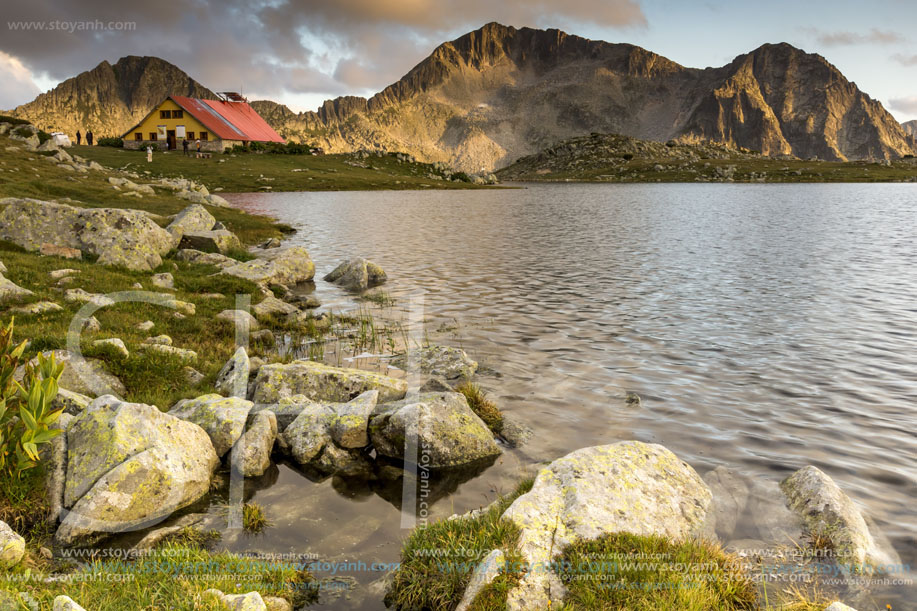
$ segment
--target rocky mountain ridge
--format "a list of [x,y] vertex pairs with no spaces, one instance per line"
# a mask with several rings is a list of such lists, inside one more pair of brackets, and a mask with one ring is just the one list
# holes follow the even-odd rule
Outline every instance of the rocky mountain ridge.
[[[492,23],[439,46],[401,79],[370,98],[347,96],[326,101],[317,111],[298,113],[272,101],[253,101],[253,105],[277,131],[293,141],[311,141],[334,153],[365,149],[407,152],[424,161],[441,161],[467,172],[490,171],[564,140],[593,133],[617,133],[646,140],[692,142],[709,141],[764,153],[831,160],[866,159],[895,159],[915,152],[915,140],[880,104],[860,90],[824,58],[785,44],[766,44],[720,68],[691,69],[637,46],[585,39],[554,29],[515,28]],[[41,116],[52,117],[58,106],[40,98],[13,113],[43,123]],[[133,91],[142,90],[151,106],[167,87],[159,80],[155,91],[138,82]],[[200,86],[178,70],[177,87]],[[130,121],[122,114],[108,122],[128,130]],[[63,96],[58,91],[79,76],[47,94],[53,101]],[[69,97],[80,98],[74,81]],[[103,98],[89,94],[98,107]]]

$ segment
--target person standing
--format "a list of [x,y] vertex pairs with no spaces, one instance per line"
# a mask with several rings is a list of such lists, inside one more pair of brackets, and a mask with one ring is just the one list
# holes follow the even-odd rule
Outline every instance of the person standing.
[[182,143],[183,149],[183,153],[185,156],[189,156],[189,142],[187,138],[183,138]]
[[153,152],[152,146],[151,144],[147,146],[147,159],[148,163],[153,161],[152,160],[152,156]]
[[201,140],[198,138],[196,141],[196,146],[197,156],[200,157],[201,149]]
[[93,134],[91,130],[91,129],[86,132],[86,139],[88,147],[93,145]]
[[81,144],[81,138],[82,138],[81,134],[79,130],[77,130],[76,135],[76,142],[78,146]]

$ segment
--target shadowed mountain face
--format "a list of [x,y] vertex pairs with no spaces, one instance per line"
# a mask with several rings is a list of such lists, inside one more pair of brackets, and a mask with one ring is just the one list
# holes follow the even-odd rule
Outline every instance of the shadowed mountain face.
[[[335,153],[364,148],[408,152],[425,161],[445,161],[464,171],[477,172],[502,166],[565,139],[594,132],[617,133],[649,140],[708,140],[764,152],[836,160],[869,158],[890,159],[914,152],[915,142],[880,104],[866,95],[823,58],[784,44],[763,46],[721,68],[689,69],[637,46],[584,39],[557,30],[517,29],[492,23],[441,46],[397,82],[369,99],[350,96],[327,101],[315,112],[295,113],[275,102],[261,101],[252,104],[274,128],[292,140],[309,140]],[[186,75],[172,67],[181,87],[199,86]],[[152,106],[159,98],[144,91],[144,99]],[[16,113],[34,119],[27,106],[18,108]],[[131,122],[126,119],[118,128],[128,130]],[[46,95],[53,95],[80,75]],[[142,90],[140,82],[129,91]]]
[[911,136],[917,138],[917,120],[911,120],[901,124],[905,132],[906,133]]
[[174,65],[155,57],[127,56],[112,65],[105,60],[93,69],[65,81],[50,91],[40,95],[34,100],[11,111],[13,115],[28,119],[43,129],[64,131],[72,135],[78,130],[84,132],[90,128],[96,136],[119,136],[141,120],[157,104],[170,94],[213,99],[215,95]]

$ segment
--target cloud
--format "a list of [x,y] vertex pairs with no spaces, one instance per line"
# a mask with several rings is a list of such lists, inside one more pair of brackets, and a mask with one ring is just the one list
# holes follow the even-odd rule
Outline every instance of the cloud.
[[819,44],[828,47],[862,45],[884,45],[905,42],[906,38],[897,32],[890,30],[881,30],[874,27],[865,33],[846,31],[824,31],[808,27],[805,31],[814,37]]
[[0,81],[3,85],[0,89],[0,109],[11,109],[25,100],[30,100],[40,93],[39,87],[34,83],[30,72],[18,59],[0,51]]
[[890,99],[888,105],[890,109],[906,114],[910,116],[917,115],[917,95],[911,96]]
[[[204,85],[217,90],[243,87],[246,92],[267,97],[280,97],[286,92],[337,95],[374,92],[397,80],[439,44],[491,21],[520,26],[554,27],[580,24],[615,28],[646,27],[646,19],[638,0],[504,0],[333,0],[160,0],[150,3],[114,3],[109,0],[31,0],[4,7],[4,23],[0,23],[0,50],[17,59],[33,74],[44,74],[61,80],[93,67],[103,60],[112,62],[125,55],[155,55],[175,64]],[[11,29],[10,23],[88,22],[102,24],[102,29],[57,30]],[[108,27],[127,22],[135,24],[130,30]]]
[[893,60],[899,63],[904,66],[917,66],[917,55],[912,54],[908,55],[908,54],[897,53],[892,56]]

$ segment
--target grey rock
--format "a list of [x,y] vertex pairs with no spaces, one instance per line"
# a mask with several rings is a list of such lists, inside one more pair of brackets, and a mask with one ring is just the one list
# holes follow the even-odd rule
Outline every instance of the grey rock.
[[10,311],[24,314],[37,315],[52,312],[58,312],[64,310],[61,306],[53,302],[45,301],[41,301],[26,305],[10,308]]
[[281,398],[277,402],[269,404],[257,403],[252,408],[251,413],[257,413],[264,410],[270,411],[276,415],[279,431],[285,431],[306,407],[316,405],[316,403],[304,395],[293,395],[295,396]]
[[[515,524],[521,531],[518,549],[524,561],[532,566],[547,566],[574,541],[593,540],[607,533],[628,532],[640,535],[658,535],[677,540],[695,535],[703,528],[712,495],[695,471],[667,449],[659,445],[629,441],[581,449],[555,461],[538,473],[531,491],[517,498],[503,514],[503,518]],[[508,595],[506,608],[514,610],[540,609],[562,605],[564,587],[554,572],[537,570],[526,573],[519,584]]]
[[331,435],[336,444],[342,448],[351,449],[363,448],[369,445],[369,439],[368,428],[370,415],[376,407],[379,394],[378,390],[371,390],[363,393],[351,401],[337,407],[335,419],[331,425]]
[[[65,365],[63,372],[59,380],[59,386],[72,392],[95,397],[104,394],[114,393],[120,395],[125,393],[124,385],[119,379],[108,371],[103,361],[91,358],[78,358],[71,352],[64,350],[44,351],[43,356],[48,357],[53,354],[56,361]],[[24,369],[17,369],[17,379],[21,379]],[[37,359],[32,359],[31,364],[37,364]]]
[[503,414],[503,425],[499,435],[511,448],[519,448],[529,441],[534,434],[533,429],[519,420],[512,414]]
[[264,410],[255,414],[249,428],[239,439],[236,443],[237,448],[231,455],[234,467],[245,477],[259,477],[269,468],[271,452],[278,432],[277,419],[274,413],[270,411]]
[[254,384],[253,400],[257,403],[273,403],[283,398],[302,394],[315,401],[344,403],[369,390],[379,390],[379,402],[393,401],[403,398],[407,390],[407,381],[401,380],[362,370],[334,367],[306,360],[298,360],[288,364],[270,364],[262,366],[257,375]]
[[75,392],[60,387],[57,394],[51,403],[52,410],[63,409],[65,413],[75,416],[82,412],[92,401],[91,397]]
[[222,254],[241,249],[242,245],[237,236],[227,230],[213,230],[207,231],[185,232],[182,237],[179,243],[179,248],[184,249],[191,249],[206,252],[217,252]]
[[162,273],[154,274],[151,278],[152,285],[158,288],[169,289],[174,289],[174,279],[171,273]]
[[59,595],[53,600],[52,611],[87,611],[69,597],[64,595]]
[[283,432],[284,441],[289,448],[292,456],[301,464],[308,464],[319,455],[326,445],[331,442],[330,427],[335,417],[335,412],[330,406],[318,404],[310,404],[304,406],[297,417]]
[[229,268],[239,264],[237,260],[218,253],[208,253],[192,249],[182,249],[177,252],[176,259],[199,264],[213,265],[221,269]]
[[298,308],[277,298],[270,294],[257,304],[251,307],[255,317],[260,318],[272,317],[285,318],[293,316],[297,316],[300,312]]
[[450,346],[436,345],[431,345],[413,351],[408,355],[393,359],[393,364],[403,368],[410,368],[412,362],[419,368],[420,373],[452,380],[463,378],[471,378],[477,370],[479,364],[468,357],[464,350]]
[[7,569],[11,568],[19,563],[22,559],[25,553],[25,539],[16,533],[4,522],[0,520],[0,568]]
[[254,260],[245,262],[238,262],[234,265],[224,268],[221,273],[237,277],[261,284],[269,284],[273,283],[291,286],[312,280],[314,276],[315,267],[306,249],[299,246],[272,249],[262,252],[260,257]]
[[29,290],[19,286],[7,278],[0,274],[0,304],[20,301],[34,294]]
[[120,354],[125,358],[129,358],[130,354],[123,341],[119,338],[109,338],[105,339],[100,339],[92,342],[92,346],[98,347],[111,346]]
[[323,278],[326,281],[334,283],[350,290],[359,291],[384,283],[387,279],[386,274],[382,268],[376,264],[363,258],[354,258],[343,262]]
[[171,416],[196,424],[206,432],[210,439],[217,456],[221,457],[228,452],[242,435],[252,403],[242,398],[236,397],[224,397],[218,394],[208,394],[189,400],[181,401],[168,412]]
[[89,303],[101,307],[109,306],[115,303],[112,299],[104,295],[100,294],[89,293],[80,288],[75,289],[67,289],[64,293],[64,298],[66,302],[85,303]]
[[244,347],[240,346],[233,355],[224,365],[219,372],[216,379],[215,384],[216,389],[221,393],[225,395],[244,396],[247,392],[249,373],[249,358]]
[[194,204],[187,207],[177,214],[174,219],[166,228],[175,238],[177,244],[183,235],[188,232],[193,232],[210,231],[214,227],[216,220],[201,204]]
[[260,327],[258,321],[248,311],[234,309],[232,310],[224,310],[215,316],[217,319],[230,321],[236,326],[241,326],[243,334],[252,331],[257,331]]
[[454,393],[427,393],[401,401],[377,406],[371,417],[369,429],[372,444],[378,454],[392,458],[411,461],[412,457],[405,457],[405,443],[408,438],[417,439],[417,447],[425,449],[422,456],[417,456],[420,463],[432,468],[456,467],[499,455],[501,451],[491,432],[481,419],[471,410],[464,395]]
[[477,595],[499,575],[502,567],[506,560],[503,551],[499,549],[494,549],[480,562],[473,573],[470,581],[455,611],[468,611]]

